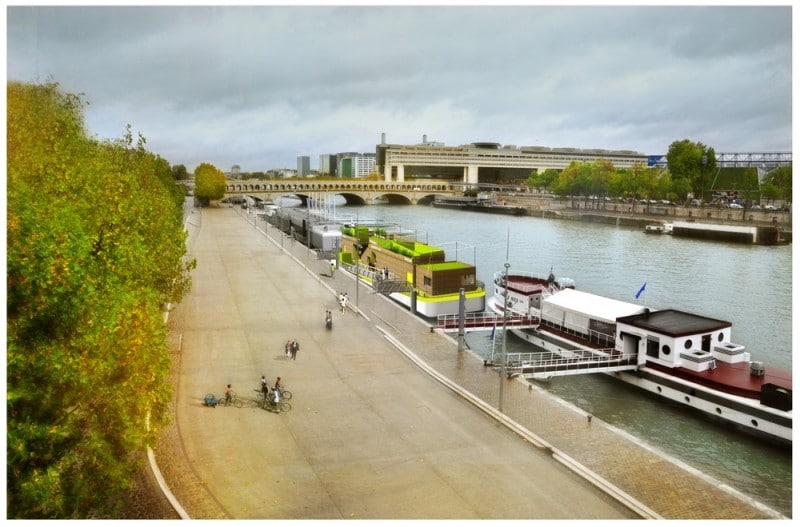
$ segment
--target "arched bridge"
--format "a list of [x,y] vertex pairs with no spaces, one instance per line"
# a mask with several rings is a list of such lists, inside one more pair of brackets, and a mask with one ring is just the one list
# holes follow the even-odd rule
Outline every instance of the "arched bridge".
[[291,196],[300,199],[305,205],[309,198],[319,199],[320,195],[340,195],[346,200],[347,204],[356,205],[370,204],[378,198],[394,204],[422,204],[433,201],[435,195],[446,195],[461,194],[464,189],[464,183],[442,182],[388,182],[363,180],[322,180],[314,181],[292,180],[228,180],[226,184],[226,196],[246,195],[263,199],[274,200],[283,196]]

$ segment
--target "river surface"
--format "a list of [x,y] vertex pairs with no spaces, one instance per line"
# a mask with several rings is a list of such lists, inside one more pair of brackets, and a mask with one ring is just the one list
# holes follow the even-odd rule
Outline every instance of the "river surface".
[[[449,258],[477,265],[478,277],[487,287],[490,295],[493,274],[509,262],[510,269],[546,275],[552,269],[556,276],[571,278],[581,290],[655,308],[674,308],[733,322],[732,342],[744,345],[753,360],[792,371],[792,246],[759,246],[704,241],[661,235],[646,235],[639,229],[574,221],[498,215],[440,209],[427,206],[336,206],[337,217],[391,222],[416,233],[417,240],[443,248]],[[791,518],[792,514],[792,454],[789,448],[777,447],[712,422],[702,416],[602,374],[554,377],[549,381],[532,381],[581,409]],[[500,351],[502,334],[493,342],[489,332],[468,333],[466,343],[475,354],[485,357]],[[505,347],[509,353],[531,351],[530,346],[509,333]],[[646,281],[645,291],[637,301],[634,295]]]

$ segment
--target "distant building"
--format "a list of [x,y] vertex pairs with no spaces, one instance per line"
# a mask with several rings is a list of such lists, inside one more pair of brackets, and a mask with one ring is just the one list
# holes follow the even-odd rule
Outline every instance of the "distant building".
[[310,173],[310,156],[297,156],[297,177],[307,177]]
[[335,155],[327,154],[323,154],[319,156],[319,168],[318,172],[320,176],[326,176],[337,177],[337,159]]
[[341,158],[338,169],[341,178],[363,178],[368,176],[374,171],[375,165],[375,154],[358,154]]
[[424,135],[422,143],[414,145],[388,144],[383,133],[380,144],[376,145],[376,158],[377,171],[382,174],[385,181],[403,182],[406,178],[415,179],[425,178],[458,181],[471,184],[483,183],[518,184],[525,181],[532,172],[539,172],[549,169],[563,170],[572,162],[593,162],[599,159],[609,160],[617,168],[629,168],[636,164],[647,165],[648,155],[636,151],[626,150],[585,149],[565,147],[553,148],[541,146],[527,146],[503,145],[492,142],[477,142],[455,146],[444,146],[441,142],[429,141]]

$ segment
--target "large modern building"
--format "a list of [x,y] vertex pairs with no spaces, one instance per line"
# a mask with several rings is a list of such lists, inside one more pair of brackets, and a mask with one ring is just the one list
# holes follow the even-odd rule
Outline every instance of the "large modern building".
[[297,177],[305,177],[309,175],[311,170],[310,169],[310,156],[297,156]]
[[572,161],[591,162],[602,158],[611,162],[615,167],[628,168],[637,163],[647,166],[649,155],[629,150],[617,150],[562,148],[552,148],[541,146],[526,146],[520,147],[489,142],[479,142],[458,146],[445,146],[441,143],[428,142],[424,135],[422,144],[410,145],[387,144],[383,133],[380,142],[376,147],[376,170],[384,176],[385,181],[403,182],[406,178],[413,179],[425,178],[454,180],[466,183],[512,183],[526,180],[533,171],[542,171],[548,169],[564,170]]
[[368,176],[374,171],[375,163],[375,154],[357,154],[344,157],[342,157],[339,163],[338,170],[340,177],[345,178],[363,178]]
[[327,154],[321,154],[319,157],[319,168],[318,173],[322,176],[327,176],[336,177],[338,172],[337,171],[337,160],[335,155]]

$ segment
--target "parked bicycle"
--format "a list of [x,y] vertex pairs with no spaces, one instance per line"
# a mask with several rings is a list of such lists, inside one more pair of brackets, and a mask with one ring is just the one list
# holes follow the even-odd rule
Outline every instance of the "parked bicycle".
[[218,400],[217,404],[220,406],[228,406],[232,405],[237,408],[241,408],[244,406],[244,402],[238,396],[235,392],[231,392],[231,400],[228,402],[224,396]]

